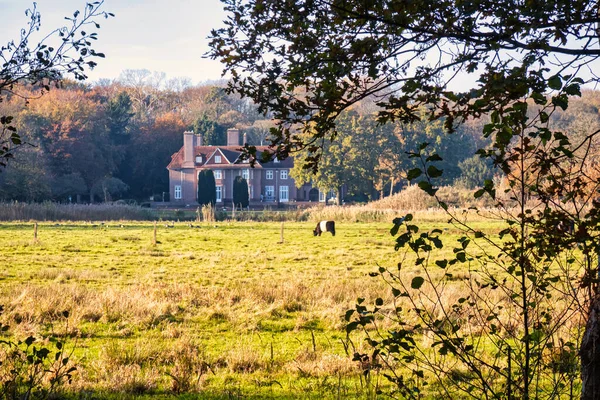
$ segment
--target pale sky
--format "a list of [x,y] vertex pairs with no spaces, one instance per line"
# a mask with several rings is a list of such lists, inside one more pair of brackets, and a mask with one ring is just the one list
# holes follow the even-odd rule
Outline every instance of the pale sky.
[[[219,62],[201,57],[208,49],[208,36],[211,29],[220,27],[225,16],[222,5],[219,0],[105,0],[103,10],[116,14],[114,18],[98,20],[102,28],[97,30],[99,39],[94,47],[96,51],[105,53],[106,59],[97,58],[98,66],[88,74],[92,82],[102,78],[115,79],[126,69],[144,69],[166,73],[168,78],[190,78],[192,84],[220,78],[222,68]],[[11,39],[18,39],[20,29],[26,26],[28,20],[24,12],[33,5],[33,1],[25,0],[0,0],[0,13],[2,20],[0,27],[0,44],[3,45]],[[66,23],[63,17],[72,15],[75,10],[83,10],[85,3],[93,0],[37,0],[37,7],[42,17],[41,32],[46,33]]]
[[[102,78],[115,79],[126,69],[143,69],[166,73],[167,78],[189,78],[193,84],[220,79],[222,68],[219,62],[201,57],[208,49],[208,37],[211,29],[220,28],[225,17],[221,1],[217,0],[105,0],[103,10],[116,14],[114,18],[98,20],[102,27],[98,31],[99,40],[94,47],[96,51],[106,53],[106,59],[97,58],[98,66],[89,75],[91,83]],[[0,27],[0,46],[12,39],[18,39],[20,29],[26,26],[28,20],[23,11],[33,6],[33,0],[0,0],[0,13],[2,20]],[[37,0],[38,9],[42,16],[42,26],[38,41],[46,33],[66,23],[63,17],[72,15],[75,10],[83,10],[86,3],[94,0]],[[464,90],[474,86],[476,75],[465,75],[459,77],[451,85],[453,89]],[[579,73],[587,80],[589,74],[584,71]]]

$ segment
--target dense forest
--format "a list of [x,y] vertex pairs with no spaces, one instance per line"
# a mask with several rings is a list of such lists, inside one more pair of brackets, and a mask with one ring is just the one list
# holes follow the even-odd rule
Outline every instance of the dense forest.
[[[160,199],[168,195],[168,177],[166,168],[172,154],[181,147],[183,131],[190,130],[202,135],[206,144],[223,145],[226,141],[226,129],[236,127],[246,133],[250,144],[269,144],[269,130],[274,124],[267,115],[261,115],[253,104],[225,92],[221,81],[193,86],[183,79],[166,79],[165,75],[144,70],[127,70],[116,80],[87,85],[68,81],[43,96],[25,102],[22,98],[34,95],[34,88],[21,87],[0,106],[0,114],[14,116],[14,122],[27,145],[20,148],[7,167],[0,172],[0,201],[110,201],[120,199],[146,200],[153,196]],[[346,200],[365,201],[389,195],[406,185],[406,171],[412,168],[415,161],[405,155],[426,141],[445,159],[438,166],[445,171],[440,184],[473,188],[493,177],[500,179],[493,166],[486,163],[473,153],[487,143],[481,132],[485,120],[469,120],[452,135],[444,134],[441,121],[421,121],[407,126],[399,123],[378,124],[376,118],[377,106],[371,101],[364,101],[339,117],[335,134],[338,140],[323,142],[323,155],[318,172],[314,175],[298,161],[292,173],[298,184],[311,180],[322,190],[337,190],[344,184]],[[568,111],[551,115],[551,125],[571,136],[581,135],[592,127],[599,126],[600,92],[587,90],[580,99],[573,99]],[[297,160],[314,155],[304,151],[296,155]]]

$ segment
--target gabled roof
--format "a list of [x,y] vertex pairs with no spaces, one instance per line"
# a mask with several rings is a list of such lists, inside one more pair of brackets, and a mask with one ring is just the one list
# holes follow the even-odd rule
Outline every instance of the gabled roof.
[[226,163],[225,165],[233,163],[231,159],[228,158],[220,148],[216,147],[210,156],[207,157],[206,160],[203,160],[203,165],[217,165],[221,166],[221,163],[215,163],[215,156],[220,156],[225,159]]
[[236,151],[225,149],[219,149],[226,159],[232,164],[236,163],[236,162],[241,154],[241,151]]
[[[204,158],[201,164],[195,164],[197,168],[201,168],[208,167],[213,168],[236,169],[248,168],[249,164],[239,160],[242,150],[240,146],[195,146],[194,151],[194,157],[200,155]],[[267,151],[270,148],[267,146],[256,146],[258,159],[253,168],[284,168],[291,169],[295,165],[292,156],[279,162],[272,161],[267,163],[260,162],[260,156],[263,151]],[[167,167],[170,170],[176,170],[181,169],[184,157],[183,147],[171,156],[171,160]],[[218,164],[207,164],[207,161],[217,152],[223,155],[228,163]]]

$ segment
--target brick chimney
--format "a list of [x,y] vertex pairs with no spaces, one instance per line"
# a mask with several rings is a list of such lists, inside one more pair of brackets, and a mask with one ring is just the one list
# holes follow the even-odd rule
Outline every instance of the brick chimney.
[[194,153],[195,139],[196,135],[191,131],[185,131],[183,137],[184,135],[184,157],[182,165],[182,168],[194,168]]
[[237,129],[228,129],[227,132],[227,146],[240,146],[239,139],[239,130]]

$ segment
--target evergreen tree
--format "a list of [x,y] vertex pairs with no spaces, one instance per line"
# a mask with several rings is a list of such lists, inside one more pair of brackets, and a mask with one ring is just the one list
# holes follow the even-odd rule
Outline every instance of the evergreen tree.
[[235,206],[239,206],[243,208],[247,208],[249,204],[249,200],[248,185],[246,179],[241,176],[237,176],[234,180],[233,185],[233,201]]
[[216,185],[214,175],[212,170],[202,170],[198,176],[198,187],[197,200],[200,205],[205,205],[210,204],[214,206],[216,202]]
[[458,164],[458,166],[462,172],[460,177],[455,180],[455,183],[463,186],[469,189],[473,189],[481,187],[485,184],[485,180],[489,180],[493,178],[494,172],[493,167],[489,161],[478,156],[474,156],[464,160]]
[[106,118],[107,128],[109,132],[112,142],[117,145],[125,144],[129,142],[130,134],[130,122],[134,114],[132,111],[132,102],[130,97],[126,92],[122,91],[114,98],[107,103]]
[[202,136],[204,145],[226,145],[226,129],[221,125],[215,121],[210,119],[206,116],[202,116],[195,121],[192,128],[195,133]]

